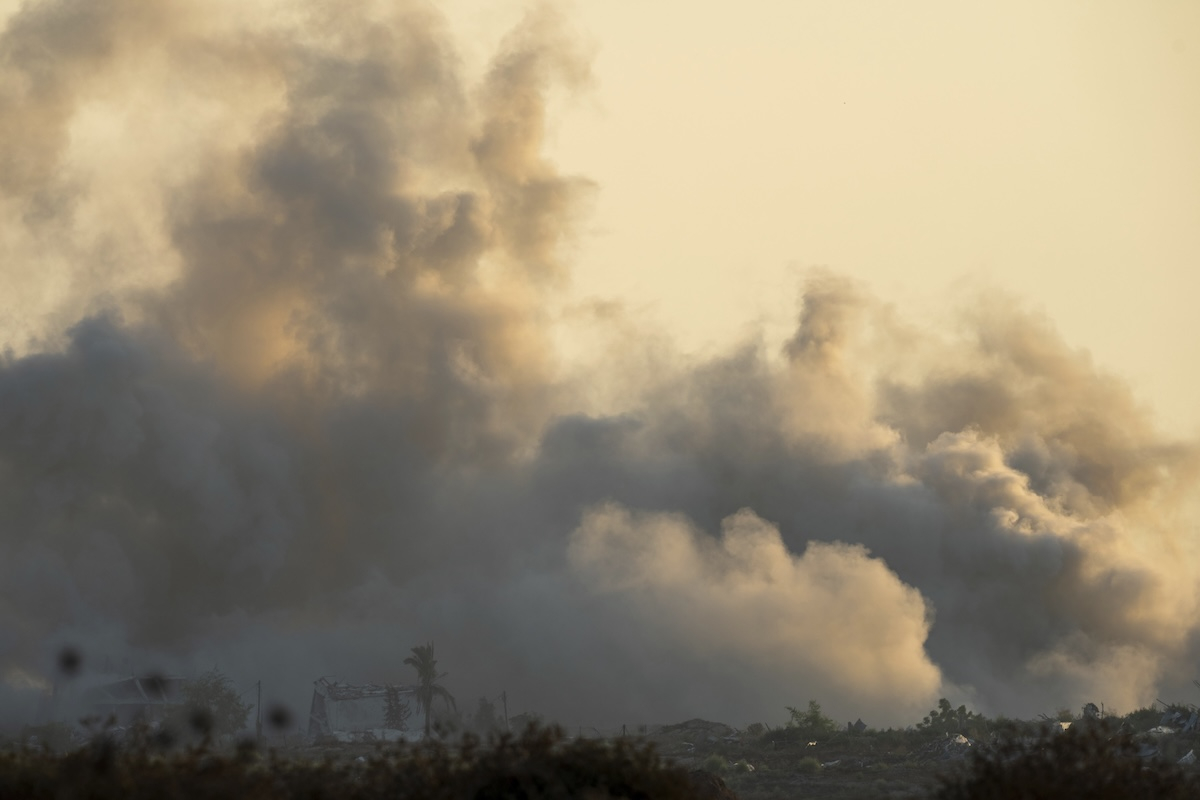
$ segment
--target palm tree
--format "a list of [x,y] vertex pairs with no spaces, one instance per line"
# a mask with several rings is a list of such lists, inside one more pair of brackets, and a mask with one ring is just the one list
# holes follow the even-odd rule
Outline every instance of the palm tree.
[[438,674],[434,652],[434,646],[432,642],[426,645],[419,645],[412,648],[413,655],[405,658],[403,663],[413,666],[418,675],[417,699],[425,714],[424,737],[429,738],[431,710],[432,704],[436,697],[441,697],[447,705],[457,711],[455,700],[446,688],[436,682],[445,677],[447,673]]

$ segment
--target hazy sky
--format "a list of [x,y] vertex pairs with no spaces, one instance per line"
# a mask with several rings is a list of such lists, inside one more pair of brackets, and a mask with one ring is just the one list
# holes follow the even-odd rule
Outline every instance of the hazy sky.
[[[798,271],[818,264],[865,280],[884,296],[940,329],[953,321],[943,309],[948,294],[1004,290],[1049,315],[1071,345],[1089,350],[1100,364],[1126,377],[1167,427],[1190,434],[1200,427],[1200,315],[1193,311],[1200,284],[1200,10],[1194,2],[906,3],[763,0],[743,4],[614,0],[563,4],[570,26],[594,49],[593,84],[553,117],[548,149],[565,171],[586,175],[599,185],[573,267],[576,294],[618,297],[654,314],[689,351],[721,347],[759,320],[775,342],[789,334],[795,313]],[[457,0],[446,5],[471,57],[472,43],[493,41],[531,4]]]

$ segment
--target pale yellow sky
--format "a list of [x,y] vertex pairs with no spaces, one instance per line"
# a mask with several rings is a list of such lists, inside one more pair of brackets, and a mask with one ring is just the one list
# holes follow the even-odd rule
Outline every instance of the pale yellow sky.
[[[595,52],[592,92],[560,105],[549,151],[563,169],[592,177],[600,186],[574,265],[574,295],[622,299],[659,321],[690,352],[721,348],[761,319],[771,340],[781,340],[793,321],[800,269],[820,265],[856,277],[918,320],[940,328],[952,324],[947,298],[984,286],[1008,291],[1047,313],[1072,345],[1089,349],[1099,363],[1129,379],[1167,427],[1183,433],[1200,430],[1200,315],[1192,311],[1200,291],[1200,2],[1009,2],[1004,4],[765,1],[734,4],[679,0],[608,0],[561,5],[572,28]],[[527,3],[450,0],[443,6],[463,37],[465,58],[479,63]]]
[[[593,56],[594,81],[589,92],[556,101],[548,149],[563,170],[592,178],[599,186],[574,257],[571,299],[614,298],[666,329],[686,352],[703,353],[727,347],[758,321],[772,344],[783,340],[793,325],[801,271],[817,265],[860,279],[909,317],[945,331],[962,296],[982,287],[1008,291],[1051,317],[1070,344],[1090,350],[1098,363],[1128,379],[1168,429],[1200,433],[1200,315],[1192,312],[1200,290],[1200,2],[883,2],[764,0],[735,5],[691,0],[550,0]],[[441,0],[467,64],[479,70],[534,0]],[[16,10],[15,0],[0,0],[0,18]]]

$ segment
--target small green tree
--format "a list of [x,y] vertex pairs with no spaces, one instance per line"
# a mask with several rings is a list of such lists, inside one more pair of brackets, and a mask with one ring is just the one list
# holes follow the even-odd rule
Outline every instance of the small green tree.
[[941,698],[937,709],[933,709],[916,727],[921,731],[938,735],[963,734],[978,736],[983,732],[986,726],[986,720],[982,715],[970,711],[962,704],[956,710],[947,698]]
[[251,706],[241,700],[228,676],[215,669],[197,678],[185,681],[182,687],[183,703],[168,717],[167,722],[181,729],[190,729],[204,736],[222,736],[235,734],[246,726]]
[[790,718],[787,723],[788,728],[797,729],[807,736],[828,736],[837,731],[838,725],[834,720],[823,713],[819,704],[814,700],[810,700],[806,711],[802,711],[794,707],[785,707],[790,714]]
[[412,655],[404,659],[404,663],[413,667],[417,671],[418,679],[417,699],[425,715],[424,734],[427,739],[430,733],[432,704],[435,698],[441,697],[446,704],[457,712],[455,699],[446,688],[436,682],[445,677],[447,673],[438,673],[436,660],[434,656],[434,646],[432,642],[426,645],[419,645],[412,648]]

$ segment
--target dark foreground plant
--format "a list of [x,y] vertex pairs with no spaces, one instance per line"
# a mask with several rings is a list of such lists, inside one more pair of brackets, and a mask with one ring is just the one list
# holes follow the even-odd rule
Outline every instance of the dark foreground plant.
[[649,747],[624,741],[566,740],[560,730],[531,728],[519,736],[502,736],[485,743],[469,736],[456,746],[435,742],[381,749],[366,761],[346,763],[293,759],[272,753],[263,758],[247,746],[225,756],[202,748],[166,755],[147,745],[124,749],[103,738],[65,757],[43,752],[0,753],[0,798],[108,799],[250,798],[254,800],[345,798],[367,800],[377,798],[447,800],[453,798],[555,800],[570,798],[688,798],[695,788],[686,771],[663,762]]
[[1058,733],[1046,728],[1037,737],[1024,737],[1013,731],[999,735],[992,745],[975,747],[965,770],[941,778],[938,800],[999,800],[1032,799],[1146,800],[1153,799],[1180,800],[1200,797],[1200,777],[1193,771],[1168,762],[1140,758],[1137,746],[1129,736],[1117,734],[1110,725],[1074,725],[1069,731]]

